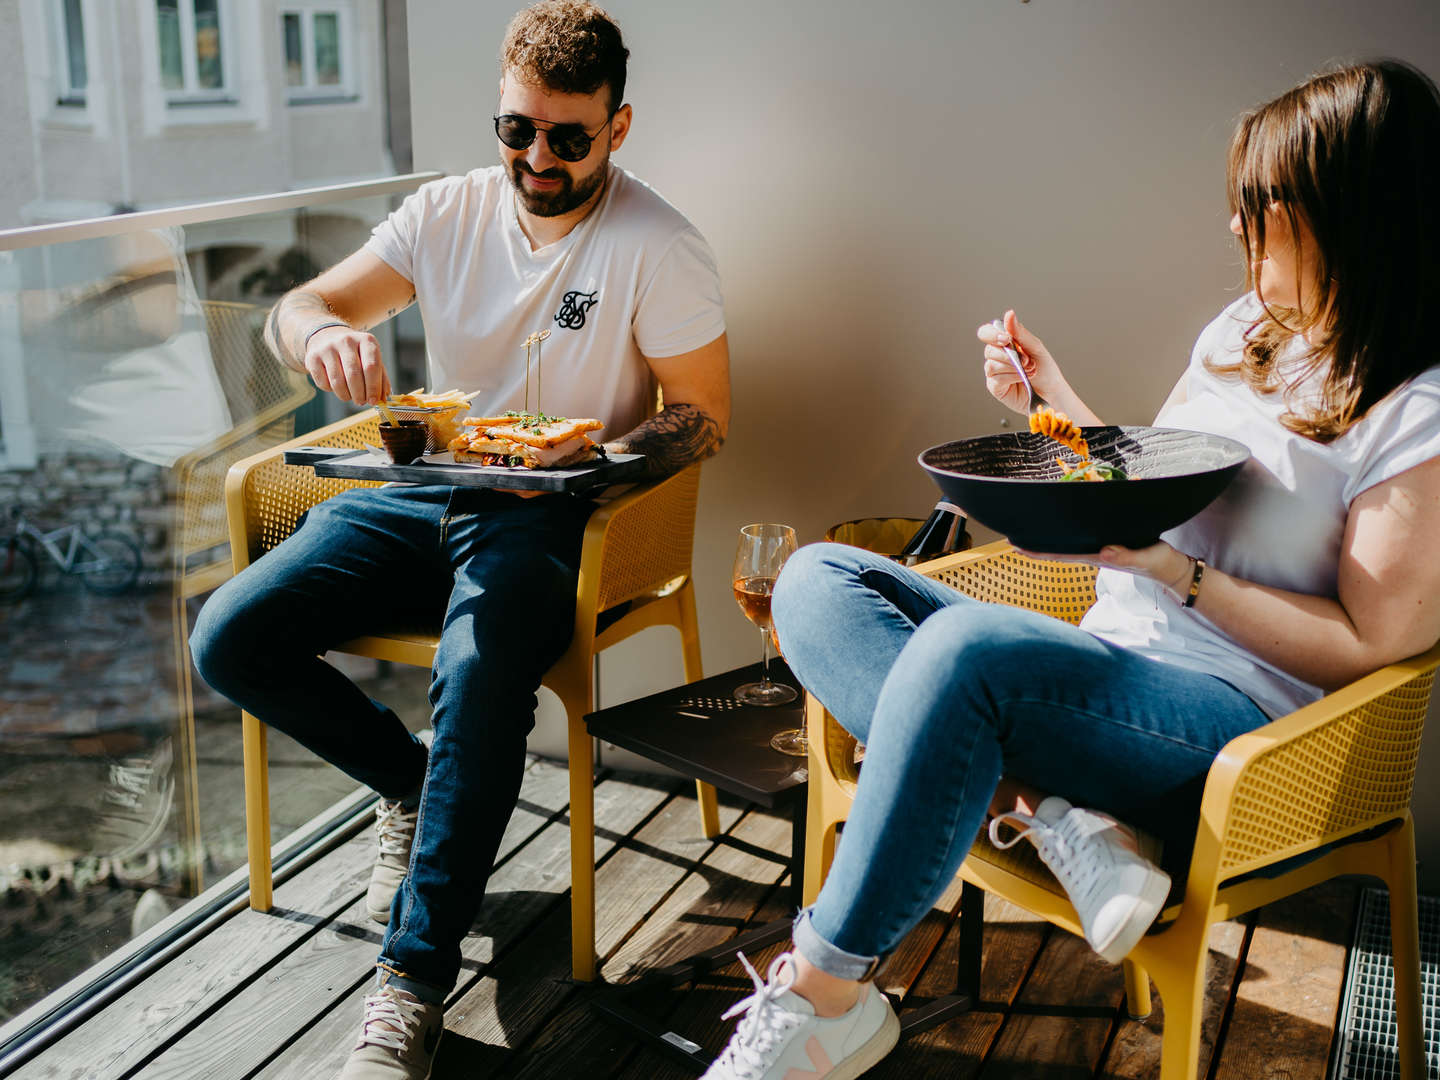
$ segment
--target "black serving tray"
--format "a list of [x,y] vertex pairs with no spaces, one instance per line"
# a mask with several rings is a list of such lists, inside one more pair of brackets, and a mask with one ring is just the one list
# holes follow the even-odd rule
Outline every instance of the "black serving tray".
[[616,454],[572,467],[538,470],[454,463],[448,451],[426,456],[411,465],[394,465],[371,451],[318,446],[286,450],[283,459],[286,464],[313,467],[317,476],[422,484],[437,484],[498,489],[572,492],[637,478],[644,471],[644,454]]

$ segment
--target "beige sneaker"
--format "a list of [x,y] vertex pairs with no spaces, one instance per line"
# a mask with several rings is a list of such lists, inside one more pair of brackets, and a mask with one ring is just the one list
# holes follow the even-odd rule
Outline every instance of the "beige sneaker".
[[375,830],[378,835],[378,852],[367,893],[366,904],[368,912],[373,919],[383,924],[388,924],[393,899],[407,873],[419,809],[406,810],[400,802],[388,802],[382,799],[377,805]]
[[424,1002],[410,994],[387,983],[375,993],[365,998],[365,1016],[359,1040],[337,1080],[426,1080],[430,1077],[435,1052],[443,1032],[443,1005]]

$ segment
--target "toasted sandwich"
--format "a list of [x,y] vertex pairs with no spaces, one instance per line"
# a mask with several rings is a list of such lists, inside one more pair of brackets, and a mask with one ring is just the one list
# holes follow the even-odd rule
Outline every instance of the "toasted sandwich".
[[578,464],[591,460],[604,452],[585,434],[605,426],[597,419],[573,419],[536,414],[510,412],[500,416],[467,417],[462,421],[466,429],[449,442],[448,446],[456,462],[531,469],[553,468]]

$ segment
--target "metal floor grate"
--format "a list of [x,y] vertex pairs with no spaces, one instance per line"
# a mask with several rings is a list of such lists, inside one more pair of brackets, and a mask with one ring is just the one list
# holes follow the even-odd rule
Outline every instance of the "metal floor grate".
[[[1398,1067],[1388,895],[1386,889],[1363,890],[1336,1038],[1336,1065],[1332,1075],[1337,1080],[1399,1080]],[[1419,902],[1422,999],[1428,1077],[1440,1077],[1440,900],[1421,896]]]

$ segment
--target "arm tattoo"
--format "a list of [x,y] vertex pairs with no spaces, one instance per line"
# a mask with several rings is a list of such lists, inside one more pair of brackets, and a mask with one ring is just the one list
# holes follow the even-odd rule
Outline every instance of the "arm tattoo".
[[606,448],[616,453],[640,453],[646,455],[646,475],[653,477],[669,475],[717,452],[723,442],[718,423],[697,406],[676,402],[644,422],[626,435],[608,444]]

